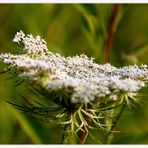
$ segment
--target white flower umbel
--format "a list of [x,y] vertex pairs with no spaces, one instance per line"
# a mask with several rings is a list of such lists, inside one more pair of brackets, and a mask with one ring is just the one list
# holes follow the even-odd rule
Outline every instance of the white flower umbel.
[[[89,126],[86,120],[81,116],[84,114],[90,118],[92,118],[94,122],[101,126],[98,120],[102,114],[97,112],[99,112],[99,107],[107,107],[110,102],[126,102],[129,104],[130,99],[136,102],[136,96],[138,91],[143,87],[145,87],[148,80],[148,66],[144,65],[136,66],[138,65],[124,67],[122,68],[117,68],[109,64],[100,65],[94,62],[93,58],[89,58],[83,54],[79,56],[68,57],[64,57],[57,53],[53,53],[47,49],[46,42],[39,36],[34,37],[31,35],[26,35],[21,31],[16,33],[15,38],[12,40],[15,42],[24,44],[24,49],[25,53],[17,55],[15,55],[8,53],[5,54],[1,53],[0,56],[0,60],[9,65],[9,69],[15,71],[21,79],[26,79],[30,82],[34,82],[31,85],[42,89],[42,94],[49,98],[53,101],[57,103],[66,108],[73,110],[76,108],[76,112],[72,115],[70,120],[65,123],[73,123],[80,131],[84,127],[86,131]],[[76,118],[75,115],[78,115],[80,122],[79,124]],[[57,115],[57,117],[62,117],[62,115]],[[91,109],[92,108],[94,109],[87,111],[87,109]],[[97,107],[98,111],[95,111]]]
[[[109,64],[100,65],[95,63],[91,57],[91,59],[84,55],[77,56],[71,57],[67,57],[67,58],[55,53],[52,53],[47,49],[46,42],[38,36],[34,37],[31,35],[26,35],[21,31],[16,33],[15,37],[13,40],[14,42],[23,43],[26,53],[18,55],[8,54],[1,54],[0,58],[5,64],[9,64],[11,69],[16,70],[21,78],[26,78],[31,80],[29,81],[35,81],[39,85],[50,93],[63,89],[65,92],[71,88],[71,92],[68,99],[69,99],[71,103],[84,103],[84,104],[104,98],[106,98],[113,94],[123,92],[137,92],[141,88],[145,86],[145,81],[148,80],[148,66],[146,65],[137,66],[137,65],[120,68],[117,68]],[[46,79],[42,78],[45,77]]]

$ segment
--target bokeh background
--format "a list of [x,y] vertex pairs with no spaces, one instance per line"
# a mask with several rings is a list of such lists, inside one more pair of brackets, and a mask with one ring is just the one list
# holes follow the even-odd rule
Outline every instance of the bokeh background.
[[[26,33],[35,35],[39,35],[47,41],[49,49],[54,52],[57,52],[65,56],[69,56],[84,53],[90,57],[95,57],[95,61],[101,64],[104,60],[106,41],[109,35],[109,28],[113,29],[112,41],[110,43],[110,49],[108,61],[115,66],[122,66],[132,64],[148,64],[148,5],[134,4],[119,4],[116,12],[116,18],[112,26],[113,9],[115,4],[0,4],[0,53],[5,52],[9,52],[14,53],[20,50],[16,44],[12,43],[12,39],[17,31],[22,30]],[[2,74],[0,76],[0,144],[54,144],[59,143],[63,128],[61,126],[44,121],[36,119],[15,109],[4,101],[6,99],[16,102],[20,99],[19,94],[27,95],[31,95],[31,92],[28,92],[24,86],[18,87],[14,86],[15,82],[15,79],[11,79],[10,75]],[[141,105],[138,104],[130,109],[126,109],[116,129],[116,130],[120,132],[116,132],[112,143],[117,144],[148,144],[148,89],[144,88],[140,92]],[[98,131],[92,131],[93,136],[88,136],[86,143],[96,144],[100,142],[100,136]],[[0,72],[3,69],[4,65],[0,62]]]

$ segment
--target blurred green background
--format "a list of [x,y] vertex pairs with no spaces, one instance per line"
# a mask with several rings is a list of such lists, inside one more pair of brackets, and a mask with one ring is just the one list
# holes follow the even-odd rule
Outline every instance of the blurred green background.
[[[19,51],[18,46],[12,42],[14,35],[17,31],[22,30],[26,33],[35,35],[39,35],[47,41],[49,49],[54,52],[57,52],[65,56],[69,56],[84,53],[90,57],[95,57],[95,61],[98,63],[102,63],[104,55],[104,51],[106,40],[108,37],[108,31],[111,25],[111,20],[113,12],[113,8],[115,4],[0,4],[0,53],[5,52],[9,52],[14,53]],[[1,74],[0,77],[0,143],[3,144],[54,144],[59,143],[63,128],[61,126],[35,119],[30,116],[15,109],[11,106],[4,102],[4,98],[16,102],[20,100],[19,94],[23,94],[27,95],[26,88],[22,87],[14,87],[15,80],[9,79],[10,75]],[[115,66],[122,66],[132,64],[139,64],[143,63],[148,64],[148,5],[132,4],[134,5],[129,4],[123,5],[124,4],[119,4],[116,18],[114,26],[115,28],[109,56],[109,62]],[[121,144],[148,144],[148,98],[147,100],[148,93],[147,88],[140,91],[141,103],[143,105],[137,105],[130,109],[126,109],[118,125],[116,130],[121,132],[116,132],[112,143]],[[86,143],[90,143],[92,144],[99,143],[100,137],[98,131],[93,131],[92,134],[95,137],[88,136]],[[4,65],[0,62],[0,70],[2,71]]]

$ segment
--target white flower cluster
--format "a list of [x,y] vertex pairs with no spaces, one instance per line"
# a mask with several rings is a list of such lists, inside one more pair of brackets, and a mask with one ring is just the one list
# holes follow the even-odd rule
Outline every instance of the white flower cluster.
[[117,68],[109,64],[100,65],[95,63],[92,58],[88,58],[87,56],[83,54],[79,56],[69,57],[64,57],[56,53],[49,52],[46,46],[46,42],[38,36],[34,38],[32,35],[26,35],[21,31],[14,36],[16,37],[12,40],[19,43],[21,42],[24,44],[26,53],[18,55],[6,54],[1,54],[0,58],[4,63],[9,64],[11,69],[18,72],[20,77],[29,79],[39,85],[44,89],[50,94],[55,94],[57,91],[57,97],[61,99],[60,92],[67,94],[71,103],[88,103],[96,100],[100,100],[102,98],[109,98],[114,100],[118,99],[118,95],[122,93],[136,92],[143,87],[144,87],[147,82],[148,78],[148,66],[146,65],[137,66],[137,65],[120,68]]
[[31,35],[27,34],[26,36],[22,31],[18,32],[17,32],[13,40],[13,42],[17,42],[18,43],[22,42],[24,45],[24,50],[27,51],[27,54],[37,53],[39,54],[43,54],[47,52],[48,50],[46,45],[46,41],[42,39],[41,38],[40,36],[36,36],[35,38]]

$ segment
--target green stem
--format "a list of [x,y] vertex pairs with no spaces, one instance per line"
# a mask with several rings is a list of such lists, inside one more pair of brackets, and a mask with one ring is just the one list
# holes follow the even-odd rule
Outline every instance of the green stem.
[[[64,144],[69,144],[69,139],[68,141],[70,127],[70,124],[65,124],[63,134],[61,140],[61,142],[59,143]],[[67,118],[66,121],[68,121],[70,116],[68,115],[70,114],[67,114]]]
[[69,143],[68,140],[68,133],[69,125],[67,123],[64,128],[64,130],[61,141],[61,144],[68,144]]
[[115,122],[112,122],[113,125],[110,130],[107,137],[106,143],[109,144],[111,143],[114,136],[113,132],[112,132],[116,127],[122,115],[124,110],[125,110],[126,104],[127,103],[124,103],[120,110],[120,111],[116,117],[114,121]]

